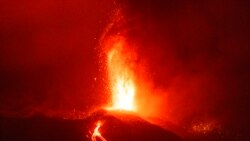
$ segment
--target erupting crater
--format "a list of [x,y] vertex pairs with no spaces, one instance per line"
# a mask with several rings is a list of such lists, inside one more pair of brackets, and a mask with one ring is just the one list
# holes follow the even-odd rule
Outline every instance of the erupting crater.
[[[135,45],[128,40],[127,37],[126,32],[118,32],[110,34],[105,33],[101,41],[101,48],[103,56],[101,57],[104,66],[107,77],[108,91],[111,94],[110,99],[110,103],[102,109],[92,113],[89,117],[89,120],[92,126],[96,125],[90,129],[91,136],[91,140],[94,141],[100,140],[101,141],[133,141],[146,140],[150,141],[155,140],[160,141],[162,140],[177,141],[181,140],[177,135],[158,126],[153,124],[142,118],[142,113],[145,108],[140,104],[138,92],[143,88],[138,85],[143,80],[139,80],[138,68],[138,55],[136,52]],[[116,24],[122,24],[124,21],[122,14],[118,11],[116,17],[111,25],[112,27]],[[109,28],[106,32],[109,32]]]
[[155,140],[160,141],[181,141],[181,138],[177,136],[177,135],[170,131],[168,131],[156,125],[152,124],[148,122],[142,118],[136,115],[136,113],[131,112],[127,111],[115,110],[108,110],[102,109],[91,114],[88,118],[89,123],[97,126],[92,128],[94,131],[92,135],[92,141],[151,141]]
[[89,116],[89,120],[91,124],[96,126],[91,128],[91,140],[94,141],[100,140],[101,141],[133,141],[146,140],[150,141],[155,140],[159,141],[163,140],[176,141],[182,140],[178,136],[173,133],[162,128],[149,122],[142,118],[138,112],[137,106],[139,106],[136,100],[136,94],[137,90],[135,70],[136,65],[135,64],[137,57],[136,53],[132,49],[128,48],[129,46],[124,36],[119,35],[114,36],[110,36],[104,43],[104,50],[106,57],[106,61],[105,61],[108,74],[110,91],[112,93],[111,104],[104,108],[93,113]]

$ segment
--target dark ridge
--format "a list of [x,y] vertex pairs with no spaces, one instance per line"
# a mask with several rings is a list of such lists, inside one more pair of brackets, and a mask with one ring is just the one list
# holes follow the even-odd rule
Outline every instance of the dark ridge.
[[132,113],[121,111],[110,111],[100,110],[91,114],[87,117],[83,119],[78,120],[55,118],[39,115],[27,118],[13,118],[0,117],[0,127],[1,141],[60,141],[87,141],[91,140],[91,135],[98,121],[102,121],[102,126],[100,127],[100,131],[105,138],[109,141],[150,141],[154,140],[161,141],[177,141],[181,140],[178,136],[171,132],[150,123],[137,116]]

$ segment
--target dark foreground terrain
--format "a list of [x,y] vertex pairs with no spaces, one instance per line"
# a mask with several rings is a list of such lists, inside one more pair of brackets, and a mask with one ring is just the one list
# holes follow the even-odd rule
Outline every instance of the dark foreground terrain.
[[141,141],[139,140],[148,141],[156,140],[159,141],[177,141],[181,140],[178,136],[171,132],[163,129],[155,125],[151,124],[140,118],[130,113],[112,112],[112,113],[102,110],[93,113],[89,116],[83,119],[77,120],[68,119],[52,118],[47,117],[43,116],[35,116],[28,118],[0,118],[1,124],[0,131],[1,141],[87,141],[91,140],[91,134],[96,126],[97,121],[101,121],[102,125],[99,130],[107,141]]
[[[182,137],[174,133],[169,130],[164,129],[156,125],[154,125],[131,113],[126,112],[122,111],[112,111],[99,110],[82,119],[68,119],[47,117],[42,115],[37,115],[26,118],[6,117],[0,117],[0,140],[3,141],[91,141],[91,136],[95,128],[98,121],[102,123],[99,130],[104,138],[108,141],[182,141],[180,140],[189,141],[248,141],[247,129],[245,130],[237,130],[233,128],[224,129],[220,131],[212,132],[208,134],[197,134],[187,133],[185,136],[181,135]],[[97,141],[101,141],[99,138]]]

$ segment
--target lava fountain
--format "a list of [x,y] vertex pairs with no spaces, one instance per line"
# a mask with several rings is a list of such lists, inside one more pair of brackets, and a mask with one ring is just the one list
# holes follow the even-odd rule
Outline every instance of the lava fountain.
[[[129,50],[125,47],[128,47],[127,43],[125,38],[121,36],[112,36],[107,39],[107,40],[104,45],[105,49],[107,49],[105,53],[106,57],[106,66],[108,74],[110,90],[112,94],[111,102],[111,106],[109,106],[105,109],[109,110],[117,110],[121,111],[122,110],[135,112],[136,110],[135,96],[136,90],[134,72],[132,71],[133,65],[134,60],[136,57],[135,53],[131,50]],[[92,141],[96,141],[97,137],[103,141],[107,141],[106,140],[101,134],[98,129],[101,127],[101,123],[102,122],[98,121],[91,138]]]
[[[134,73],[133,69],[136,56],[135,52],[128,48],[128,44],[125,37],[119,34],[114,34],[110,35],[104,37],[101,43],[102,50],[104,54],[104,58],[105,66],[108,77],[109,92],[111,93],[111,101],[109,105],[105,109],[109,111],[111,110],[114,111],[116,110],[121,111],[121,110],[125,111],[129,111],[136,112],[136,103],[135,99],[136,89]],[[93,132],[91,139],[92,141],[96,141],[96,137],[102,140],[102,141],[106,141],[106,139],[102,137],[101,133],[97,130],[101,127],[100,121],[98,121],[96,127]],[[114,18],[115,21],[121,22],[122,17],[121,11],[118,10]],[[111,26],[113,26],[115,22],[111,22]]]
[[107,46],[111,47],[110,48],[108,52],[107,50],[107,67],[112,95],[112,104],[110,108],[107,109],[111,109],[132,111],[136,111],[135,95],[136,91],[136,86],[134,80],[134,74],[132,70],[133,65],[132,61],[135,59],[135,55],[133,52],[129,52],[127,48],[126,42],[124,37],[118,36],[114,37],[111,37],[110,41],[107,42]]

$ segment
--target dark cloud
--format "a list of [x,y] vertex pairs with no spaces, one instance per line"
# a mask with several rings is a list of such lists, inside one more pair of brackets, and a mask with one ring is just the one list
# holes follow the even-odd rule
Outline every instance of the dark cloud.
[[161,113],[159,115],[164,116],[174,121],[184,122],[188,119],[209,118],[234,126],[244,126],[248,125],[247,119],[249,118],[248,109],[250,79],[249,78],[249,65],[250,61],[248,57],[250,54],[248,39],[249,33],[249,12],[248,3],[244,1],[190,1],[162,1],[158,0],[154,1],[122,1],[124,10],[128,19],[125,29],[129,29],[129,40],[138,44],[138,51],[142,60],[146,60],[147,75],[152,82],[152,92],[157,92],[151,95],[160,95],[164,99],[160,109]]

